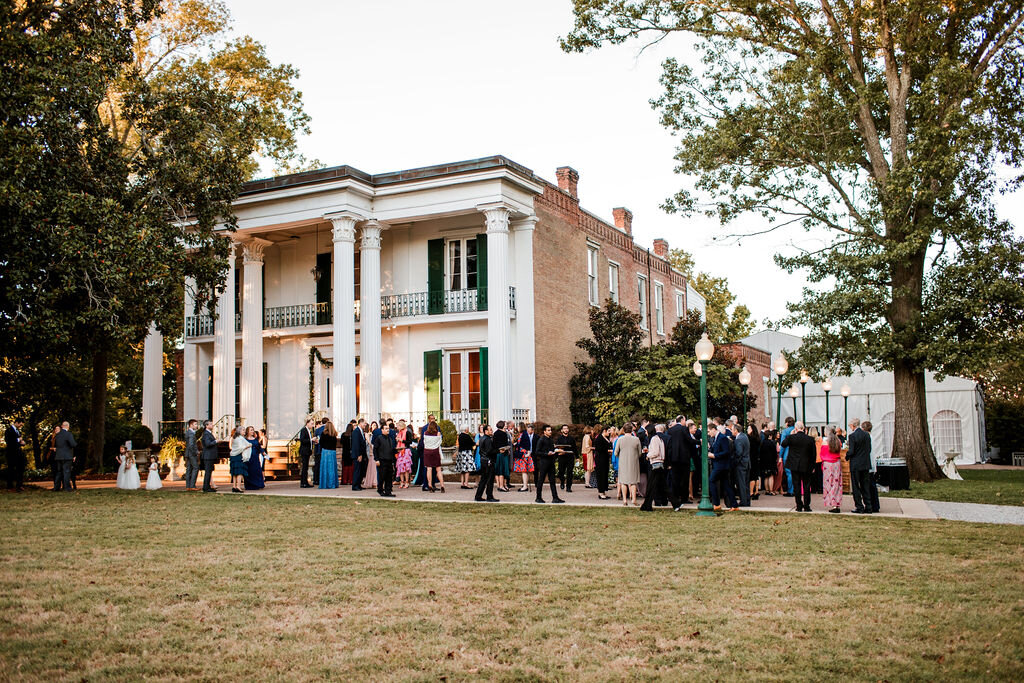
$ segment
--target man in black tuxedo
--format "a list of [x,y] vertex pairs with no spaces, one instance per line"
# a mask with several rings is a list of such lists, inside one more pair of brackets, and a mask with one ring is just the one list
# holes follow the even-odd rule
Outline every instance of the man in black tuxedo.
[[854,513],[861,514],[870,514],[872,510],[871,496],[870,492],[871,444],[870,435],[861,428],[859,417],[850,421],[850,432],[847,442],[847,452],[846,459],[850,464],[850,469],[852,489],[855,505]]
[[479,502],[499,502],[493,495],[494,475],[494,468],[497,455],[497,451],[494,446],[493,436],[494,432],[490,425],[483,425],[483,435],[478,444],[480,455],[480,476],[475,496],[475,500]]
[[351,437],[351,457],[353,462],[352,491],[362,491],[361,484],[368,461],[369,455],[365,435],[366,419],[360,419],[353,431]]
[[186,463],[186,491],[195,491],[198,478],[199,464],[199,450],[198,450],[196,429],[198,425],[197,420],[193,419],[188,421],[185,436],[185,448],[184,455]]
[[208,419],[204,424],[204,429],[201,436],[201,460],[204,472],[204,477],[203,492],[216,492],[217,490],[212,484],[214,466],[219,459],[217,438],[212,434],[213,422]]
[[5,432],[7,475],[7,488],[22,492],[25,471],[27,463],[23,449],[24,440],[20,432],[24,422],[21,418],[15,418],[10,426],[8,426]]
[[377,488],[378,494],[383,497],[394,497],[393,488],[395,461],[395,444],[394,437],[387,423],[383,423],[372,440],[373,454],[378,470],[378,484]]
[[558,470],[557,477],[560,481],[560,488],[571,494],[576,456],[576,443],[569,433],[569,425],[562,425],[559,436],[555,438],[554,444],[558,455]]
[[54,438],[56,468],[58,473],[57,484],[55,490],[71,492],[71,473],[74,457],[74,448],[78,445],[69,429],[69,422],[64,421],[61,426],[61,430]]
[[313,432],[314,422],[311,418],[306,420],[304,427],[300,430],[299,439],[300,477],[300,488],[310,488],[311,486],[308,480],[308,472],[309,464],[313,451]]
[[[691,438],[685,423],[685,417],[679,414],[671,427],[667,429],[668,442],[667,464],[669,468],[670,486],[670,503],[674,510],[679,511],[685,497],[690,476],[690,458],[691,448],[689,444]],[[686,503],[693,502],[687,498]]]
[[811,476],[816,460],[816,446],[815,439],[807,435],[802,421],[797,421],[792,432],[784,439],[780,445],[788,450],[785,467],[792,472],[795,498],[797,511],[810,511],[811,485]]
[[[702,469],[702,432],[694,422],[691,420],[687,422],[687,433],[689,437],[687,444],[690,449],[690,464],[691,478],[690,487],[692,500],[701,498],[703,478]],[[711,444],[709,440],[708,447],[710,452]]]
[[559,497],[556,485],[554,456],[555,452],[554,444],[552,440],[552,429],[551,425],[544,425],[541,437],[534,441],[534,449],[532,455],[535,466],[535,483],[537,491],[536,503],[545,503],[542,494],[542,488],[546,479],[549,480],[553,503],[561,503],[565,501]]

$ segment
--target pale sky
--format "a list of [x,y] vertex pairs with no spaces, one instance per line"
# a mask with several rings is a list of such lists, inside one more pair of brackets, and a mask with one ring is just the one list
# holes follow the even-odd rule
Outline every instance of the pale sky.
[[[370,174],[501,154],[553,182],[555,167],[569,164],[580,173],[580,205],[610,222],[612,207],[624,206],[632,210],[634,239],[645,248],[658,236],[693,253],[699,270],[727,278],[738,302],[748,305],[758,326],[786,315],[785,301],[798,298],[804,278],[778,270],[770,256],[807,236],[799,229],[746,239],[741,245],[716,243],[712,239],[733,231],[719,227],[716,221],[665,214],[658,206],[687,180],[673,173],[674,138],[662,127],[648,101],[659,96],[660,61],[669,56],[698,65],[682,40],[666,41],[641,53],[639,44],[604,48],[585,54],[565,54],[556,41],[573,27],[569,0],[289,0],[227,0],[237,32],[248,34],[264,44],[272,61],[298,67],[306,112],[312,117],[311,134],[300,142],[301,152],[330,166],[349,164]],[[744,222],[748,230],[760,227],[759,217]]]

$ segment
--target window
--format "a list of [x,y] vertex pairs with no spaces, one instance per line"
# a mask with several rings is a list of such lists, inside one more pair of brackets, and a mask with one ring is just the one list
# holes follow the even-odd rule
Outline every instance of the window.
[[455,412],[464,410],[475,411],[481,410],[481,373],[480,350],[466,350],[464,351],[452,351],[447,354],[448,367],[447,374],[447,386],[445,394],[449,402],[448,409]]
[[619,304],[619,265],[610,261],[609,266],[609,297],[614,303]]
[[[895,413],[892,410],[884,415],[880,423],[878,430],[879,439],[877,443],[878,451],[872,451],[873,459],[880,457],[890,457],[893,449],[894,435],[894,423]],[[876,448],[876,442],[872,438],[872,448]]]
[[654,308],[656,331],[659,335],[665,335],[663,296],[663,285],[659,283],[655,283],[654,288]]
[[945,463],[945,453],[950,452],[963,453],[962,434],[962,423],[961,416],[956,411],[948,410],[943,410],[936,413],[932,419],[932,429],[933,449],[938,462]]
[[453,291],[477,288],[477,242],[475,237],[461,239],[448,240],[447,277],[448,289]]
[[591,305],[595,306],[599,305],[598,282],[598,247],[588,244],[587,255],[588,298]]
[[641,328],[645,330],[649,328],[648,319],[648,300],[647,293],[648,287],[647,278],[643,276],[637,276],[638,289],[639,313],[641,317]]
[[677,319],[683,319],[685,316],[685,305],[684,296],[682,292],[676,291],[675,294],[676,311]]

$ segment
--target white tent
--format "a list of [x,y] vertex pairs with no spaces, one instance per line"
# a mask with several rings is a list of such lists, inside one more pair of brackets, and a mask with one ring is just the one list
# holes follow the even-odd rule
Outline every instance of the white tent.
[[[984,427],[984,403],[979,385],[972,380],[952,376],[938,382],[932,373],[926,373],[926,404],[932,446],[941,465],[945,462],[944,453],[957,452],[956,464],[971,464],[982,461],[987,448]],[[894,414],[895,402],[892,373],[863,370],[850,377],[834,377],[828,400],[828,422],[834,426],[844,422],[844,401],[840,392],[845,383],[851,390],[847,406],[849,418],[857,417],[873,422],[873,446],[877,457],[888,457],[891,452],[894,433]],[[826,404],[824,391],[820,383],[808,382],[804,389],[807,413],[804,417],[802,398],[798,395],[796,402],[796,415],[810,426],[823,427],[826,423]],[[742,339],[743,344],[770,352],[774,361],[780,351],[793,352],[803,343],[800,337],[766,329]],[[790,387],[784,387],[781,411],[782,420],[794,414],[794,402],[789,393]],[[764,407],[764,418],[778,421],[775,414],[778,404],[778,395],[770,388],[771,399]]]

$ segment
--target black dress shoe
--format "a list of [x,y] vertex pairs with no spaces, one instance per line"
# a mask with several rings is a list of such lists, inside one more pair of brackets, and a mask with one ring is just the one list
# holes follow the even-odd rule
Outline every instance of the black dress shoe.
[[564,482],[562,483],[560,483],[559,487],[564,490],[565,489],[565,485]]
[[353,486],[352,489],[354,491],[361,491],[364,489],[360,486]]
[[480,497],[476,497],[473,499],[477,502],[484,502],[484,499]]
[[535,503],[539,503],[542,504],[547,502],[543,499],[539,498],[535,500]]
[[565,500],[560,498],[557,498],[553,500],[552,503],[560,504],[561,503],[565,503]]
[[850,512],[853,514],[864,514],[866,511],[862,509],[855,509]]
[[500,500],[492,497],[486,499],[486,502],[500,502]]

